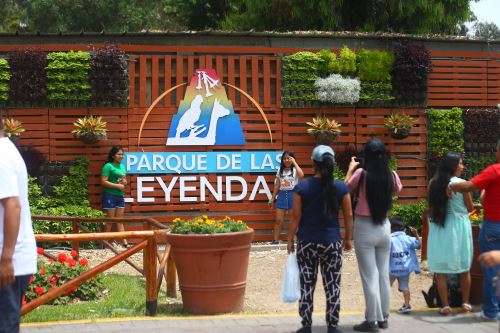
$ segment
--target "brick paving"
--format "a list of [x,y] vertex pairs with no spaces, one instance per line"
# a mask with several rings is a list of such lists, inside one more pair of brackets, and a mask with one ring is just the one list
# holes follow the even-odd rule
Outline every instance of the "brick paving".
[[[122,333],[169,333],[173,332],[184,333],[205,332],[210,333],[275,333],[294,332],[300,327],[300,318],[296,313],[279,315],[238,315],[199,317],[149,317],[99,320],[91,322],[80,321],[75,322],[39,323],[22,324],[21,333],[95,333],[99,332]],[[435,311],[415,311],[410,315],[392,314],[389,320],[389,328],[380,332],[385,333],[397,332],[412,333],[447,333],[483,333],[487,332],[491,333],[500,332],[498,322],[485,322],[477,318],[477,314],[458,314],[446,317],[438,315]],[[354,332],[352,326],[362,321],[363,317],[361,312],[341,313],[340,329],[344,332]],[[323,314],[315,314],[313,321],[313,332],[326,332],[326,326]]]

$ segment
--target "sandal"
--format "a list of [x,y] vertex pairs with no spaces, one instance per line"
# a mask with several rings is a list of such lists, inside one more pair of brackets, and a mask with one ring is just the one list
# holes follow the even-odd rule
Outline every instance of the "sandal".
[[462,305],[462,309],[464,313],[468,313],[472,311],[472,307],[471,304],[467,303],[463,303]]
[[440,315],[447,316],[452,314],[452,308],[451,310],[450,306],[445,306],[441,308],[440,307],[439,313]]

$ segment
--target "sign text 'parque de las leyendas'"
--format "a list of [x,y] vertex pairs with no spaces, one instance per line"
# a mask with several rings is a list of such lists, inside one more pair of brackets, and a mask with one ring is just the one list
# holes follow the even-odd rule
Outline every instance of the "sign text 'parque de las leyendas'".
[[[137,174],[137,197],[125,199],[129,202],[149,203],[161,200],[151,194],[158,185],[163,192],[165,202],[170,202],[172,190],[179,189],[179,202],[192,202],[205,201],[209,194],[218,201],[226,201],[255,200],[257,194],[265,195],[267,199],[271,199],[271,191],[263,174],[275,173],[280,163],[282,151],[251,151],[179,152],[126,152],[123,162],[128,174]],[[176,113],[173,117],[166,142],[166,146],[203,146],[246,145],[239,117],[235,112],[217,73],[212,69],[197,69],[194,74]],[[237,87],[226,83],[225,85],[238,91],[256,106],[267,126],[271,143],[272,134],[265,114],[257,102],[249,95]],[[143,126],[150,111],[156,103],[181,84],[165,92],[154,101],[144,117],[139,134],[139,143]],[[252,180],[250,189],[246,179],[236,174],[249,173]],[[208,175],[216,175],[215,180]]]

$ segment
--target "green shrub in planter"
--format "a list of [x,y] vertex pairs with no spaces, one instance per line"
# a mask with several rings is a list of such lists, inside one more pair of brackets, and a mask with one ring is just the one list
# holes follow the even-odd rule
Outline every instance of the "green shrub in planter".
[[47,72],[47,80],[48,100],[53,103],[64,102],[69,102],[85,104],[91,99],[92,94],[89,81],[90,63],[91,57],[88,52],[77,51],[77,52],[69,51],[71,52],[57,52],[49,53],[47,57],[48,61]]
[[129,94],[128,89],[129,83],[128,66],[125,53],[114,45],[109,45],[104,47],[95,49],[92,55],[91,68],[90,74],[93,98],[93,105],[106,106],[116,105],[123,106],[127,104]]
[[394,99],[392,92],[391,73],[394,62],[394,56],[392,53],[385,51],[361,50],[356,55],[357,75],[361,81],[361,91],[360,100],[366,101],[387,100]]
[[355,75],[357,67],[356,66],[356,53],[345,46],[339,51],[338,55],[330,65],[330,69],[332,73],[336,73],[344,75]]
[[282,63],[283,67],[283,95],[282,100],[286,102],[295,101],[317,101],[314,84],[317,77],[318,72],[324,61],[318,54],[310,52],[296,52],[298,53],[283,57]]
[[426,110],[428,121],[428,152],[439,157],[443,156],[446,152],[451,152],[464,153],[464,142],[463,137],[464,125],[462,119],[462,109],[455,107],[450,110],[440,110],[432,109]]
[[11,68],[10,91],[10,101],[16,105],[19,103],[30,105],[41,105],[46,103],[47,96],[46,79],[47,53],[38,49],[26,48],[14,50],[8,53],[9,63]]
[[8,63],[6,59],[0,58],[0,102],[6,102],[9,96],[9,86],[10,72],[10,68]]

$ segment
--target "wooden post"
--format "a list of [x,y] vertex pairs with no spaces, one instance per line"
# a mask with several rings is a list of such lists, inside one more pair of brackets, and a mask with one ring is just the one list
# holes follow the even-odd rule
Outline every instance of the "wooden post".
[[167,284],[167,296],[169,297],[176,298],[176,278],[177,278],[175,262],[172,253],[171,253],[168,258],[167,265],[167,276],[166,280]]
[[[72,244],[72,248],[76,253],[76,257],[75,255],[74,260],[78,261],[79,259],[79,242],[77,241],[73,241]],[[74,221],[72,223],[72,231],[74,234],[78,234],[79,232],[78,222]]]
[[147,244],[144,249],[143,262],[143,267],[145,275],[146,281],[146,315],[151,316],[155,316],[157,311],[157,300],[158,296],[157,289],[157,261],[156,257],[157,249],[156,237],[152,237],[147,240]]
[[165,275],[167,262],[168,259],[170,254],[170,245],[166,244],[164,252],[163,255],[160,260],[159,264],[160,264],[158,271],[157,278],[157,293],[159,293],[159,289],[160,290],[163,277]]

